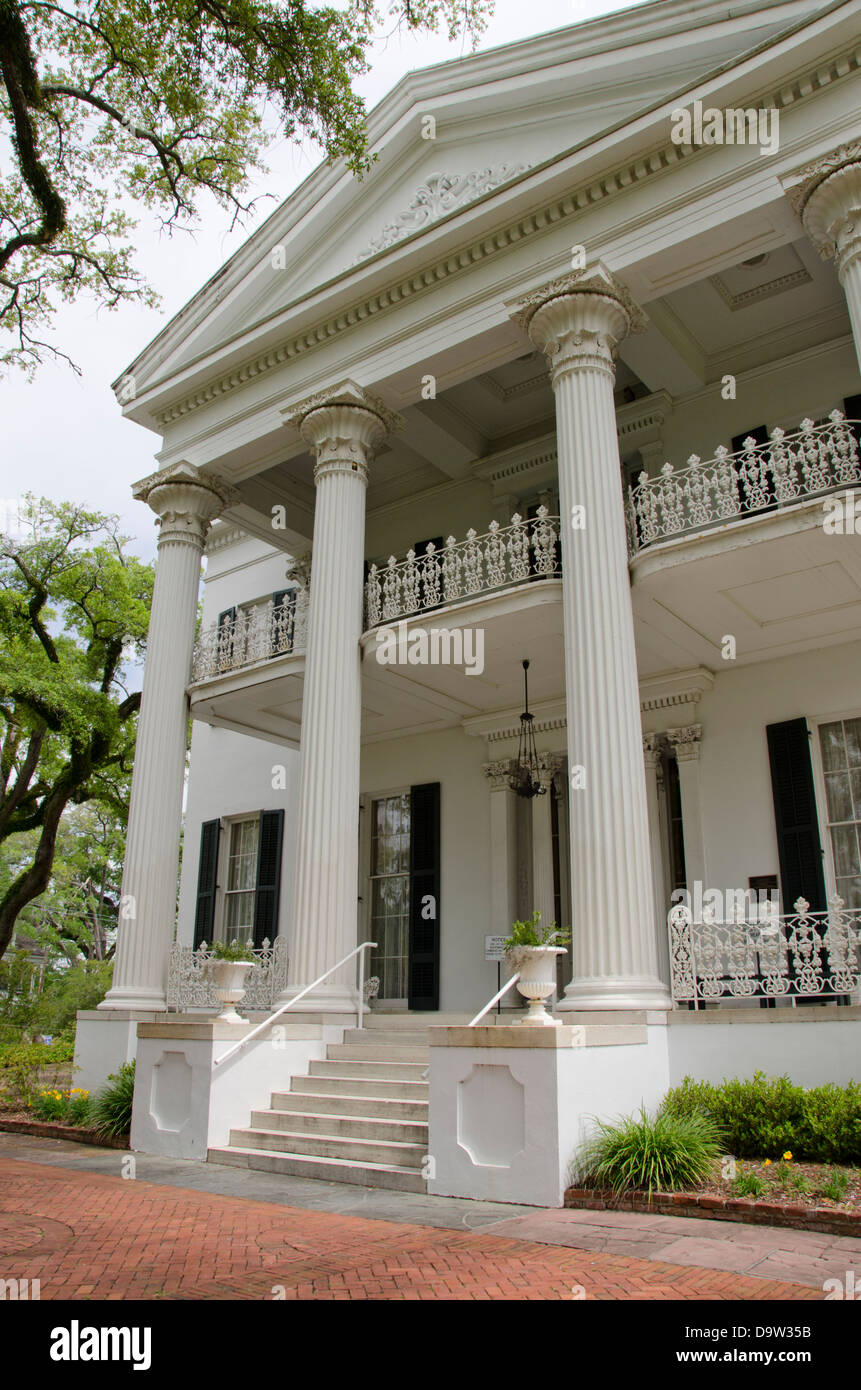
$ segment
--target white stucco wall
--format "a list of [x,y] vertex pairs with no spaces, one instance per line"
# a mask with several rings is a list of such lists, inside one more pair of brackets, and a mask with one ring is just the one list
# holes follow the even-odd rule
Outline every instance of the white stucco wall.
[[746,887],[749,876],[778,873],[778,857],[765,725],[804,716],[809,720],[861,710],[861,647],[857,642],[778,660],[718,671],[714,689],[701,697],[698,717],[703,726],[701,753],[703,797],[701,802],[708,879],[717,888]]

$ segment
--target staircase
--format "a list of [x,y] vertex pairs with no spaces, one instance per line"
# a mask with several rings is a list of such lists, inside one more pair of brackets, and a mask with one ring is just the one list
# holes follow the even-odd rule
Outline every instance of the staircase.
[[[248,1128],[231,1130],[229,1146],[208,1151],[211,1162],[339,1182],[419,1192],[428,1190],[423,1168],[428,1146],[428,1084],[424,1074],[429,1065],[428,1030],[415,1014],[370,1014],[363,1029],[346,1029],[341,1043],[328,1045],[326,1060],[310,1061],[309,1075],[290,1077],[289,1090],[272,1093],[269,1109],[252,1111]],[[467,1022],[466,1016],[424,1015],[434,1023]]]

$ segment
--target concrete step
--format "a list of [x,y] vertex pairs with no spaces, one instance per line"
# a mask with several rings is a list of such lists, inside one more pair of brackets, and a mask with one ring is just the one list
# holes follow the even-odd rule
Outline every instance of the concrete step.
[[250,1128],[373,1140],[391,1140],[422,1145],[426,1151],[428,1130],[427,1121],[406,1120],[388,1117],[379,1119],[375,1113],[368,1113],[366,1101],[366,1112],[360,1115],[328,1112],[297,1112],[274,1109],[251,1112]]
[[352,1095],[344,1093],[330,1094],[286,1092],[272,1093],[271,1110],[295,1114],[305,1113],[367,1117],[370,1113],[383,1120],[403,1120],[427,1123],[428,1111],[428,1100],[401,1100],[375,1096]]
[[230,1129],[230,1147],[253,1148],[323,1158],[338,1158],[361,1164],[372,1163],[390,1166],[420,1169],[426,1154],[426,1145],[422,1143],[408,1143],[391,1140],[376,1140],[346,1137],[335,1134],[304,1133],[252,1127]]
[[378,1029],[345,1029],[342,1041],[344,1045],[368,1047],[384,1046],[402,1048],[420,1047],[425,1049],[429,1048],[429,1034],[427,1029],[402,1029],[389,1031]]
[[347,1159],[328,1158],[324,1159],[247,1147],[209,1148],[208,1161],[219,1164],[341,1183],[423,1193],[427,1191],[427,1183],[420,1170],[393,1165],[371,1163],[359,1164]]
[[468,1024],[474,1014],[462,1013],[407,1012],[403,1011],[387,1013],[373,1011],[364,1018],[364,1027],[368,1029],[377,1029],[394,1031],[416,1029],[424,1029],[430,1026]]
[[428,1044],[422,1046],[393,1044],[387,1038],[385,1042],[373,1040],[358,1044],[351,1043],[331,1044],[327,1047],[327,1061],[396,1062],[404,1063],[421,1062],[423,1067],[428,1065],[430,1058],[430,1049]]
[[427,1061],[407,1062],[366,1061],[359,1060],[345,1061],[312,1060],[309,1065],[309,1072],[312,1077],[345,1078],[350,1077],[396,1081],[420,1081],[428,1065]]
[[291,1077],[291,1092],[298,1094],[314,1094],[336,1096],[369,1097],[410,1101],[427,1101],[428,1085],[426,1081],[417,1080],[387,1080],[374,1077],[330,1075],[315,1074],[306,1077],[298,1076]]

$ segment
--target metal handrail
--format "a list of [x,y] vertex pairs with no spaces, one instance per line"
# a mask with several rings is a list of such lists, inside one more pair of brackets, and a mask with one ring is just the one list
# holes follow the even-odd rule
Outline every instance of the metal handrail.
[[497,991],[494,995],[482,1009],[471,1021],[468,1026],[471,1027],[475,1026],[493,1006],[520,978],[520,972],[518,971],[513,975],[501,989]]
[[359,981],[359,991],[357,1005],[357,1026],[360,1030],[363,1026],[362,1019],[364,1008],[364,956],[360,954],[366,949],[376,949],[377,942],[363,942],[296,995],[280,1007],[277,1011],[262,1022],[224,1054],[213,1061],[213,1068],[217,1068],[241,1050],[257,1035],[274,1024],[275,1020],[291,1008],[318,986],[324,980],[358,954],[360,955]]

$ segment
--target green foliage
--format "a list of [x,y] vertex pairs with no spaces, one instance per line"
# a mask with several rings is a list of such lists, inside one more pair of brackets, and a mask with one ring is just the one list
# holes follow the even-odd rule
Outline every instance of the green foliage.
[[639,1114],[620,1118],[614,1122],[598,1121],[595,1133],[582,1148],[575,1163],[580,1181],[598,1187],[609,1187],[618,1195],[627,1190],[664,1191],[683,1190],[707,1179],[722,1151],[722,1136],[714,1122],[703,1114],[676,1115],[661,1111],[652,1117],[642,1107]]
[[84,1009],[94,1009],[101,1003],[110,988],[113,968],[113,961],[81,961],[67,969],[53,974],[41,998],[37,1015],[39,1031],[49,1035],[55,1035],[73,1030],[77,1011]]
[[117,1073],[110,1075],[106,1084],[91,1101],[91,1122],[101,1137],[115,1137],[124,1135],[130,1132],[135,1073],[135,1062],[122,1064]]
[[41,1120],[81,1126],[86,1126],[90,1123],[91,1107],[89,1093],[81,1088],[42,1088],[34,1096],[30,1106],[33,1118]]
[[675,1116],[709,1115],[725,1135],[728,1150],[740,1158],[767,1158],[789,1151],[797,1160],[833,1163],[857,1162],[861,1154],[861,1085],[853,1081],[844,1086],[830,1084],[807,1089],[792,1083],[788,1077],[769,1077],[758,1071],[752,1080],[726,1079],[718,1086],[688,1078],[668,1093],[663,1103],[663,1112]]
[[21,1106],[32,1100],[41,1078],[47,1073],[66,1068],[74,1059],[74,1041],[64,1038],[51,1044],[15,1043],[0,1045],[0,1105]]
[[511,933],[503,944],[505,950],[510,951],[522,946],[538,946],[551,945],[563,947],[570,943],[570,932],[558,930],[555,921],[545,928],[540,925],[541,911],[535,910],[531,919],[526,921],[515,921],[512,925]]
[[393,0],[382,14],[370,0],[349,0],[344,4],[313,4],[306,0],[102,0],[99,4],[1,2],[0,7],[0,135],[10,148],[9,172],[0,177],[0,333],[8,344],[0,359],[32,370],[47,351],[66,356],[35,336],[59,303],[85,291],[110,308],[126,300],[156,301],[134,266],[131,202],[157,211],[167,229],[195,223],[203,195],[237,219],[251,210],[246,191],[270,141],[309,136],[330,159],[342,158],[359,175],[369,166],[363,102],[352,90],[353,79],[368,70],[371,46],[379,29],[433,30],[445,25],[451,38],[467,32],[475,40],[486,22],[489,0]]
[[740,1197],[749,1197],[760,1198],[767,1190],[767,1184],[760,1175],[751,1171],[741,1170],[733,1180],[731,1185],[734,1195]]
[[254,956],[251,942],[234,939],[230,942],[220,941],[214,942],[212,946],[212,958],[219,961],[240,962],[254,962]]
[[153,568],[126,554],[116,518],[65,503],[55,504],[28,496],[20,514],[18,531],[0,540],[0,842],[11,842],[8,862],[0,867],[0,931],[0,957],[5,952],[20,914],[49,887],[62,817],[67,809],[91,801],[110,808],[121,824],[125,818],[140,694],[125,691],[125,662],[143,655],[152,596]]
[[845,1170],[835,1169],[829,1172],[817,1189],[817,1195],[828,1199],[838,1204],[845,1200],[849,1185],[849,1175]]

